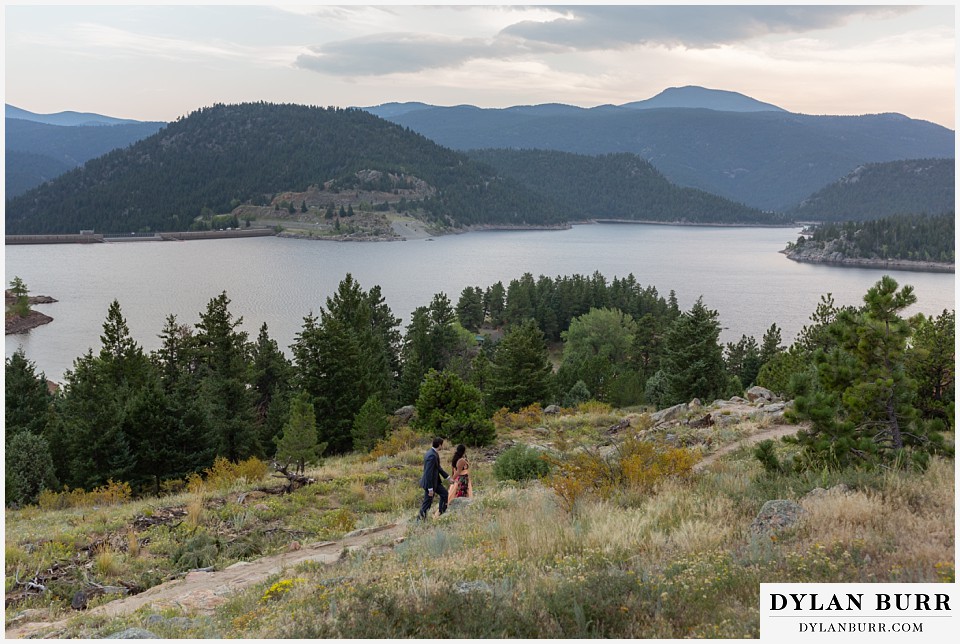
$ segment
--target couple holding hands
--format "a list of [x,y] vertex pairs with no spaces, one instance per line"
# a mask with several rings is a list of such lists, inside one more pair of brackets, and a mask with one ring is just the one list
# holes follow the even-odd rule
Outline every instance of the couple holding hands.
[[439,514],[443,514],[447,510],[448,498],[466,497],[471,498],[473,494],[469,473],[469,464],[465,455],[465,446],[461,444],[457,446],[451,462],[453,473],[452,478],[453,482],[449,491],[442,486],[441,477],[448,480],[452,477],[440,466],[440,451],[443,447],[444,440],[438,437],[433,439],[432,446],[427,452],[424,458],[423,474],[420,480],[420,485],[424,490],[424,498],[419,512],[418,519],[423,522],[435,496],[439,498]]

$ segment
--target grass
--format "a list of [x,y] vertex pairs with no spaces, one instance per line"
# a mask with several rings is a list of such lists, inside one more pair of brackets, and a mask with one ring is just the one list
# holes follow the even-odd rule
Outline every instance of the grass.
[[[162,637],[353,638],[557,638],[612,637],[618,638],[757,637],[759,633],[758,595],[760,582],[951,581],[954,575],[954,461],[934,458],[926,472],[811,472],[770,477],[747,449],[741,448],[685,480],[665,480],[649,493],[624,491],[605,500],[588,495],[572,513],[564,511],[551,490],[538,480],[522,483],[495,481],[491,462],[471,459],[476,497],[471,505],[424,524],[410,523],[405,540],[393,548],[351,552],[334,565],[303,564],[237,594],[207,618],[176,621],[179,612],[156,617],[150,610],[110,620],[79,616],[60,636],[101,637],[130,626],[146,627]],[[412,443],[374,459],[357,455],[329,459],[309,473],[319,482],[290,494],[235,503],[242,484],[225,493],[183,494],[107,508],[6,511],[7,593],[11,592],[11,578],[57,562],[93,562],[85,574],[98,584],[113,580],[151,585],[178,571],[177,560],[197,562],[210,555],[217,568],[283,550],[293,540],[304,542],[334,539],[350,530],[413,518],[421,496],[416,486],[424,446]],[[623,414],[602,411],[538,418],[502,434],[501,439],[556,441],[561,432],[575,446],[600,437]],[[804,519],[793,529],[769,538],[752,537],[749,526],[766,499],[792,499],[805,509]],[[7,609],[8,623],[26,608],[42,609],[33,620],[68,615],[69,591],[84,581],[80,576],[60,582],[60,593],[27,600]],[[200,497],[204,502],[192,521],[135,531],[133,518],[168,507],[195,508]],[[746,423],[714,433],[713,449],[764,428]],[[85,561],[80,550],[98,538],[110,543]],[[810,494],[816,487],[827,489],[843,483],[847,493]],[[534,426],[547,427],[547,437],[530,432]],[[265,483],[250,481],[245,490]]]

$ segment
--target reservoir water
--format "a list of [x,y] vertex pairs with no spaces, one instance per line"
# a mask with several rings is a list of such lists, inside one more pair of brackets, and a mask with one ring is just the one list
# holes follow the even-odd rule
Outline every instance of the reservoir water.
[[445,292],[455,304],[463,288],[519,278],[525,272],[550,276],[601,273],[609,279],[633,273],[642,286],[654,285],[665,298],[672,288],[685,311],[701,294],[706,305],[719,312],[723,342],[734,341],[744,334],[760,337],[773,322],[782,328],[785,345],[792,342],[824,294],[831,291],[837,303],[859,305],[866,290],[885,274],[914,287],[919,302],[909,311],[936,314],[955,307],[955,274],[911,272],[798,264],[778,252],[800,232],[791,228],[731,228],[614,224],[576,226],[566,231],[492,231],[388,243],[342,243],[267,237],[254,239],[21,246],[5,246],[5,282],[21,276],[33,295],[49,295],[59,302],[34,307],[55,320],[23,335],[7,335],[5,350],[8,358],[20,345],[47,377],[57,381],[88,348],[99,351],[101,327],[112,299],[118,299],[134,339],[149,351],[159,347],[158,335],[168,314],[176,314],[180,323],[194,325],[210,299],[226,290],[233,315],[243,317],[243,327],[253,338],[264,321],[272,336],[287,352],[309,311],[319,312],[346,273],[351,272],[365,290],[378,283],[389,306],[405,325],[415,307],[428,304],[436,292]]

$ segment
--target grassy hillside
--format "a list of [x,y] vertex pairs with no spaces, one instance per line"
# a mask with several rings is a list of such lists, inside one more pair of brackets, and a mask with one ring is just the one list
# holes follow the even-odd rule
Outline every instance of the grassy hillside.
[[566,216],[554,205],[456,152],[441,147],[423,137],[362,111],[259,103],[207,107],[166,126],[158,133],[125,149],[116,150],[6,203],[6,230],[12,234],[75,232],[83,228],[106,232],[149,230],[186,230],[204,213],[224,214],[243,204],[268,205],[279,192],[300,192],[331,182],[342,190],[357,190],[357,172],[397,178],[379,187],[389,190],[425,181],[434,191],[419,204],[429,219],[445,226],[492,223],[537,224],[562,222]]
[[[582,490],[569,505],[574,483],[559,485],[560,477],[522,482],[496,480],[493,461],[512,443],[537,444],[560,460],[578,453],[606,453],[626,472],[628,436],[636,434],[651,446],[685,446],[696,459],[769,429],[771,420],[744,420],[701,429],[680,425],[652,429],[649,416],[592,406],[551,416],[536,411],[499,417],[499,444],[485,450],[469,450],[476,494],[473,502],[423,524],[412,523],[421,493],[416,484],[427,439],[400,428],[372,454],[332,458],[307,473],[318,481],[284,496],[255,490],[277,487],[277,479],[259,479],[248,463],[246,481],[235,468],[221,467],[185,491],[161,498],[110,505],[106,495],[93,507],[6,511],[6,631],[72,616],[72,620],[36,630],[62,637],[104,637],[133,626],[163,637],[352,638],[607,637],[624,638],[757,637],[759,582],[944,581],[953,580],[954,462],[935,457],[926,472],[852,471],[767,475],[747,448],[736,449],[701,468],[656,480],[632,477],[609,489]],[[122,587],[142,589],[194,568],[226,566],[340,537],[354,529],[408,521],[403,539],[372,537],[366,547],[347,550],[333,563],[300,563],[234,594],[198,606],[195,598],[178,598],[188,609],[156,604],[134,613],[107,617],[94,608],[116,599]],[[799,524],[777,533],[756,533],[751,526],[761,507],[770,499],[793,499],[804,509]],[[90,593],[88,613],[77,613],[68,606],[79,589]],[[44,594],[25,584],[33,578],[46,585]],[[97,596],[97,587],[115,593]]]

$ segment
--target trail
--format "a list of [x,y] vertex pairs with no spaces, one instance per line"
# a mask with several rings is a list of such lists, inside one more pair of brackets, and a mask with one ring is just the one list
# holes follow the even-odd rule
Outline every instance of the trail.
[[[335,563],[351,550],[376,546],[391,547],[402,540],[407,527],[405,521],[357,531],[338,541],[328,541],[305,545],[298,550],[264,557],[253,562],[239,562],[221,571],[188,573],[184,578],[165,582],[138,594],[118,599],[89,610],[84,614],[111,617],[128,614],[146,606],[158,611],[168,608],[178,608],[190,614],[209,614],[232,595],[302,562],[311,561],[329,564]],[[61,620],[50,622],[33,622],[21,625],[12,625],[5,630],[5,639],[24,638],[49,629],[57,630],[65,628],[74,614]]]
[[693,470],[699,470],[704,469],[713,463],[721,457],[734,451],[744,446],[751,445],[767,439],[777,440],[785,436],[795,434],[804,426],[802,425],[775,425],[767,429],[744,438],[736,442],[723,446],[694,465]]

